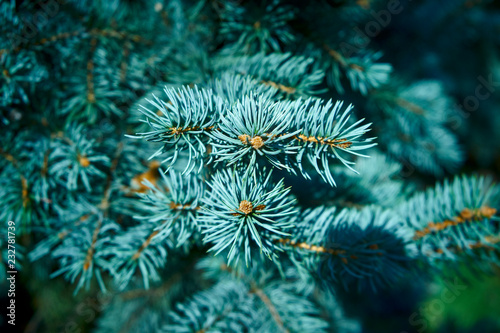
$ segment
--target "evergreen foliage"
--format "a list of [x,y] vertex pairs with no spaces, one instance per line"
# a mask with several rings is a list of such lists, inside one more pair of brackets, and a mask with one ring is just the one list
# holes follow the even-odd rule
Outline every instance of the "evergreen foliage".
[[[22,275],[26,268],[39,271],[32,279],[43,281],[47,288],[60,279],[71,285],[76,296],[99,290],[110,297],[92,327],[95,332],[367,332],[364,315],[349,315],[344,295],[372,295],[421,276],[440,275],[465,263],[478,277],[496,270],[500,262],[500,188],[498,181],[499,116],[496,97],[481,104],[481,114],[464,113],[457,104],[476,90],[452,83],[466,74],[455,70],[469,59],[474,70],[498,71],[497,54],[492,70],[469,54],[466,59],[440,67],[431,62],[449,60],[445,44],[456,48],[462,38],[484,45],[498,45],[498,37],[485,31],[482,18],[498,21],[498,5],[457,0],[442,6],[432,1],[401,1],[405,10],[367,46],[359,47],[358,28],[375,21],[370,13],[387,8],[385,1],[210,1],[206,0],[26,1],[5,0],[0,3],[0,221],[16,223],[16,267]],[[426,38],[440,47],[418,64],[399,51],[402,36],[394,30],[406,24],[414,30],[416,46]],[[436,29],[450,20],[449,28],[470,33],[463,36],[454,32],[446,42],[436,40],[430,27],[403,22],[405,14],[415,22],[431,10],[429,24]],[[454,21],[455,13],[470,5],[467,23]],[[8,265],[7,237],[1,233],[2,261]],[[431,75],[421,68],[444,68]]]

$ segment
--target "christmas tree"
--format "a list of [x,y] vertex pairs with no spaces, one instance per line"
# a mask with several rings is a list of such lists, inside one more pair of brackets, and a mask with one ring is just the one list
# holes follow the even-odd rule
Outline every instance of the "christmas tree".
[[[8,328],[28,332],[346,332],[354,332],[499,331],[498,317],[486,315],[468,325],[447,320],[454,303],[468,289],[484,287],[487,295],[499,296],[500,230],[500,116],[499,108],[500,62],[498,31],[500,24],[500,8],[495,1],[333,0],[329,1],[227,0],[45,0],[41,1],[3,0],[0,4],[0,138],[0,212],[3,267],[0,278],[7,291],[1,295],[8,307],[0,323]],[[432,298],[432,289],[444,290],[438,298]]]

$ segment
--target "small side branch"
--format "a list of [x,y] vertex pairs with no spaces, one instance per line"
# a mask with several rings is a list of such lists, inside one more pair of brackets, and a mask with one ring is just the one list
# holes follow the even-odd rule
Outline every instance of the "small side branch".
[[103,212],[103,217],[100,217],[96,226],[94,230],[91,244],[87,252],[86,258],[84,262],[84,271],[88,270],[92,262],[95,249],[95,245],[97,241],[98,235],[100,231],[102,226],[103,218],[107,216],[109,208],[109,200],[111,192],[111,186],[114,173],[117,167],[119,158],[123,149],[123,144],[124,143],[120,142],[116,151],[114,159],[112,162],[110,170],[108,175],[103,197],[101,201],[100,207]]
[[93,257],[95,250],[95,245],[97,241],[98,235],[100,231],[102,224],[102,219],[101,217],[98,221],[93,233],[92,241],[90,246],[88,249],[85,261],[84,260],[84,265],[83,267],[84,271],[87,271],[92,263]]
[[297,248],[303,249],[319,253],[326,253],[337,256],[342,254],[346,254],[345,250],[332,249],[321,246],[311,245],[304,242],[300,242],[300,243],[293,240],[287,239],[279,239],[278,241],[279,243],[288,245],[292,247]]
[[276,308],[269,298],[262,289],[258,288],[255,284],[252,284],[252,288],[250,290],[251,293],[253,293],[258,296],[260,300],[264,303],[272,317],[281,331],[285,333],[289,333],[290,332],[284,325],[283,321]]
[[418,115],[423,115],[427,113],[423,108],[418,105],[400,97],[395,99],[396,104],[401,107],[410,111]]
[[[468,248],[472,250],[483,249],[487,249],[485,250],[491,251],[495,250],[494,244],[500,243],[500,235],[495,235],[497,236],[489,236],[485,237],[485,242],[483,242],[479,241],[468,245]],[[459,246],[448,246],[447,249],[456,253],[462,252],[466,250],[463,247]],[[440,248],[439,248],[432,251],[439,254],[443,254],[444,250]]]
[[41,173],[42,177],[46,177],[48,172],[49,160],[49,156],[51,151],[52,150],[48,149],[47,150],[44,154],[43,164],[41,169]]
[[159,232],[159,230],[154,230],[142,244],[135,254],[133,255],[131,259],[133,260],[137,260],[140,256],[143,251],[148,247],[155,235],[156,236]]
[[21,172],[18,160],[12,155],[4,150],[0,147],[0,155],[4,157],[6,160],[10,162],[19,173],[19,174],[21,181],[22,195],[22,199],[23,207],[26,208],[29,203],[30,200],[29,195],[29,191],[28,182],[26,178]]
[[192,206],[188,204],[184,205],[175,203],[176,202],[172,202],[169,204],[169,208],[172,210],[200,210],[201,208],[200,206],[192,207]]
[[421,239],[421,238],[434,232],[438,232],[446,229],[450,227],[469,222],[475,221],[479,221],[486,218],[490,218],[496,214],[497,210],[494,208],[487,206],[483,206],[476,209],[472,209],[466,208],[461,211],[458,216],[452,218],[441,222],[430,222],[427,227],[426,227],[421,230],[417,230],[413,238],[415,240]]
[[341,148],[345,149],[351,147],[352,143],[346,139],[340,139],[328,140],[324,138],[320,137],[309,136],[309,137],[303,134],[299,134],[298,136],[294,136],[293,138],[300,141],[318,143],[318,144],[327,145],[337,148]]
[[265,85],[270,86],[284,92],[289,94],[293,94],[295,93],[297,89],[293,87],[286,86],[280,83],[278,83],[271,81],[266,81],[264,80],[260,82],[264,84]]
[[[303,242],[297,242],[293,240],[289,239],[279,239],[278,241],[279,243],[288,245],[292,247],[310,251],[318,253],[323,253],[328,254],[339,257],[343,264],[348,264],[348,258],[353,260],[357,260],[358,258],[356,255],[352,254],[349,255],[346,250],[338,249],[327,248],[322,246],[313,245]],[[367,246],[367,249],[375,251],[380,249],[379,248],[378,244],[371,244]],[[374,254],[379,256],[383,256],[383,252],[379,251]]]
[[94,78],[93,74],[94,68],[93,55],[95,51],[97,43],[97,39],[96,38],[92,38],[90,42],[90,45],[89,58],[87,62],[87,74],[86,78],[87,88],[87,101],[90,103],[95,103],[96,101],[94,86]]
[[15,157],[6,151],[1,148],[0,146],[0,155],[3,157],[12,164],[15,168],[19,170],[19,163]]
[[363,67],[353,63],[349,63],[346,58],[337,51],[331,48],[326,44],[324,44],[324,48],[333,59],[340,64],[341,67],[345,68],[349,67],[349,68],[363,72],[365,70]]
[[[250,285],[250,289],[249,293],[252,293],[258,296],[265,305],[274,320],[277,324],[281,331],[285,333],[289,333],[289,331],[284,325],[284,323],[276,308],[269,298],[262,289],[257,286],[256,282],[251,279],[251,278],[247,276],[242,274],[240,271],[235,274],[241,279],[245,281]],[[227,264],[222,264],[220,267],[221,270],[233,274],[235,273],[232,268],[226,265]]]
[[111,164],[111,165],[107,179],[103,197],[101,201],[100,207],[104,210],[104,215],[107,215],[107,212],[109,208],[109,200],[111,193],[111,186],[113,178],[114,173],[117,167],[119,160],[120,157],[123,150],[123,142],[120,142],[116,150],[114,158]]
[[[124,40],[124,39],[129,40],[140,43],[148,44],[152,44],[152,41],[144,39],[141,35],[132,35],[125,32],[108,29],[91,29],[90,31],[84,30],[80,30],[69,32],[60,33],[49,37],[43,38],[36,42],[30,45],[39,46],[44,45],[48,43],[55,42],[59,40],[70,39],[68,38],[80,36],[87,37],[106,37],[119,39]],[[10,52],[18,52],[26,47],[20,46],[16,47],[11,49],[0,49],[0,55]]]
[[[335,148],[341,148],[346,149],[352,146],[353,143],[344,138],[331,140],[320,137],[311,136],[307,136],[303,134],[291,136],[291,139],[306,142],[310,142],[323,145],[328,145]],[[242,134],[237,137],[243,144],[251,145],[255,149],[259,149],[265,145],[267,138],[273,138],[286,135],[287,134],[273,135],[267,132],[264,136],[265,138],[258,136],[251,137],[246,134]]]
[[122,58],[120,66],[120,82],[125,82],[128,67],[128,63],[127,62],[130,52],[131,45],[127,40],[123,45],[122,54]]
[[184,127],[186,128],[178,127],[173,127],[169,128],[170,132],[170,134],[174,135],[178,135],[191,131],[201,131],[199,130],[205,131],[209,131],[214,130],[215,127],[213,126],[202,128],[198,126],[193,126],[195,127]]

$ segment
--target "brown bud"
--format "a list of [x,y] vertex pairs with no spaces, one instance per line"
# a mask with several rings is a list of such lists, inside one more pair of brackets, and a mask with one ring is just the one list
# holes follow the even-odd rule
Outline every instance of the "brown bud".
[[242,200],[240,203],[239,207],[239,211],[240,211],[246,215],[250,214],[253,210],[253,206],[252,203],[246,200]]
[[80,165],[85,168],[89,167],[91,163],[90,163],[89,159],[85,156],[79,156],[78,160]]
[[264,142],[262,138],[259,136],[254,136],[250,141],[251,144],[254,149],[259,149],[264,146]]

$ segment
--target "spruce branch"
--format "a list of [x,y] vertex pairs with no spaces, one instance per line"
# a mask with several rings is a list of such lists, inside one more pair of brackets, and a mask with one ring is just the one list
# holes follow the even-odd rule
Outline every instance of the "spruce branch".
[[265,53],[270,50],[275,51],[279,51],[282,44],[286,44],[292,42],[294,38],[286,22],[294,18],[295,13],[293,8],[282,4],[279,0],[265,1],[263,6],[256,11],[248,11],[245,7],[228,2],[221,16],[222,24],[220,32],[229,43],[226,52],[231,53],[239,52],[242,53]]
[[339,212],[334,208],[326,209],[321,207],[305,211],[301,217],[298,229],[293,238],[278,240],[286,247],[295,250],[290,253],[290,257],[297,266],[305,268],[321,284],[327,288],[332,288],[330,283],[339,281],[345,288],[355,286],[362,291],[366,288],[376,289],[386,285],[397,279],[409,274],[409,264],[412,259],[410,249],[410,230],[401,228],[401,222],[396,215],[389,211],[383,211],[379,208],[372,206],[368,206],[360,210],[345,209]]
[[[270,54],[258,54],[251,56],[245,56],[239,57],[229,56],[218,58],[215,65],[218,71],[222,72],[221,76],[228,75],[240,75],[245,77],[254,81],[252,85],[259,89],[267,87],[275,88],[276,99],[288,99],[307,98],[314,95],[318,95],[326,91],[320,88],[324,78],[325,74],[322,69],[315,65],[315,59],[311,57],[301,56],[295,56],[290,53],[272,53]],[[240,98],[246,95],[244,92],[239,93]],[[245,86],[245,91],[253,86]]]
[[[365,312],[358,306],[355,321],[342,308],[347,304],[370,305],[374,290],[421,278],[427,272],[447,274],[449,266],[489,272],[500,263],[500,187],[486,178],[472,175],[439,182],[432,188],[414,194],[434,181],[427,174],[438,177],[458,171],[467,156],[467,167],[493,171],[498,146],[494,129],[499,119],[494,96],[495,77],[478,79],[482,85],[474,90],[464,80],[469,70],[496,69],[494,58],[475,62],[469,49],[454,59],[445,52],[456,47],[464,38],[436,39],[435,28],[469,31],[466,39],[478,46],[494,44],[495,5],[465,13],[463,3],[446,5],[426,0],[391,23],[391,27],[370,40],[381,50],[368,50],[356,27],[375,27],[368,13],[376,14],[381,27],[386,10],[367,0],[328,1],[311,5],[298,1],[265,0],[261,1],[72,1],[55,6],[54,1],[39,3],[9,0],[0,3],[0,122],[3,126],[0,150],[0,220],[15,222],[20,261],[25,253],[38,273],[20,282],[36,293],[31,283],[59,275],[74,286],[75,293],[96,283],[100,289],[113,291],[91,327],[97,332],[171,332],[175,333],[246,332],[351,332],[366,329]],[[408,52],[408,47],[393,48],[404,36],[399,31],[411,32],[415,44],[426,38],[440,47],[430,52]],[[361,291],[358,303],[356,295],[337,291],[339,287]],[[459,115],[452,97],[464,97]],[[424,15],[429,27],[414,26]],[[470,112],[477,97],[481,112]],[[338,93],[345,93],[345,101],[338,100]],[[342,327],[347,320],[355,329]],[[2,250],[3,263],[10,254]],[[140,140],[122,140],[124,135]],[[56,326],[46,321],[48,331]]]
[[353,90],[359,90],[363,95],[367,95],[369,92],[382,86],[389,82],[390,76],[393,69],[391,65],[386,63],[376,63],[382,57],[382,53],[378,52],[371,52],[367,51],[349,58],[344,56],[338,51],[332,48],[325,43],[323,47],[332,61],[326,61],[330,68],[327,77],[328,81],[336,88],[339,93],[343,94],[345,91],[341,83],[342,74],[341,70],[345,72],[344,74],[348,79]]
[[246,264],[250,264],[252,249],[257,247],[271,260],[277,257],[276,252],[281,251],[280,247],[273,241],[277,238],[288,235],[287,230],[293,227],[291,216],[296,213],[293,200],[288,195],[289,189],[285,189],[282,181],[273,187],[269,173],[265,178],[262,173],[255,173],[241,176],[238,172],[225,171],[216,173],[211,181],[207,183],[211,190],[202,201],[204,205],[201,210],[199,219],[203,236],[203,241],[211,245],[210,252],[214,251],[216,255],[229,248],[228,262],[238,262],[243,255]]
[[[178,160],[183,150],[187,150],[189,157],[183,172],[191,172],[197,163],[199,173],[205,163],[204,158],[209,157],[208,163],[212,162],[240,166],[249,165],[252,169],[260,159],[264,159],[274,167],[292,172],[300,171],[305,177],[309,177],[304,164],[308,161],[328,184],[335,185],[330,168],[330,160],[338,159],[351,170],[354,163],[343,157],[342,152],[358,156],[366,156],[357,152],[374,146],[373,138],[361,138],[369,130],[370,124],[362,125],[363,119],[350,124],[352,105],[342,112],[343,102],[338,102],[333,105],[332,100],[324,103],[320,100],[274,101],[252,93],[233,103],[227,102],[216,96],[212,97],[212,91],[187,88],[177,91],[170,89],[165,90],[170,99],[168,103],[158,99],[151,104],[161,111],[161,116],[145,107],[143,110],[153,131],[137,134],[140,138],[165,144],[151,158],[156,157],[164,153],[169,153],[164,161],[169,163],[168,169]],[[211,146],[211,153],[207,156],[206,145]],[[211,110],[211,116],[208,116],[207,110]],[[178,99],[182,100],[184,104],[179,104]]]
[[[266,261],[257,266],[247,267],[240,265],[228,266],[226,261],[218,257],[201,260],[198,267],[203,270],[208,278],[215,278],[219,285],[223,283],[227,285],[235,282],[239,284],[239,289],[245,294],[245,299],[252,303],[252,308],[260,320],[255,322],[256,327],[263,331],[282,332],[300,332],[306,330],[313,330],[317,332],[326,332],[327,324],[321,319],[318,308],[312,301],[307,293],[300,293],[300,280],[295,271],[289,270],[282,272],[273,263]],[[199,314],[193,318],[200,318]]]
[[498,245],[495,241],[499,228],[497,212],[500,207],[499,187],[488,178],[475,176],[462,176],[435,186],[425,192],[416,194],[407,202],[400,205],[400,213],[404,218],[407,224],[413,231],[413,239],[420,254],[432,264],[438,265],[443,262],[455,262],[460,259],[474,258],[475,265],[484,270],[489,270],[488,263],[498,261],[494,251],[477,251],[477,249],[488,248],[498,249]]
[[190,157],[183,173],[190,172],[198,165],[198,173],[203,166],[203,156],[206,151],[205,143],[202,138],[206,131],[210,131],[217,119],[214,118],[224,113],[225,107],[223,102],[220,98],[213,96],[210,90],[200,89],[196,87],[193,89],[184,87],[178,90],[170,89],[165,89],[165,93],[169,99],[168,103],[161,100],[155,96],[155,101],[149,101],[160,113],[160,115],[143,106],[141,111],[148,117],[147,123],[149,124],[152,130],[149,132],[141,133],[136,136],[154,142],[163,142],[164,146],[155,153],[151,158],[158,156],[164,152],[174,148],[174,154],[166,158],[162,163],[169,163],[167,170],[175,164],[179,156],[179,150],[183,149],[187,149]]
[[183,177],[182,175],[174,171],[170,171],[168,176],[161,172],[162,181],[157,187],[145,180],[144,183],[151,191],[139,194],[143,202],[141,207],[142,213],[137,218],[145,222],[155,224],[159,224],[155,230],[159,233],[158,237],[164,238],[173,237],[176,247],[180,247],[187,242],[193,242],[196,238],[196,234],[199,230],[199,214],[202,199],[204,195],[205,189],[203,182],[196,176],[191,174]]
[[427,227],[424,228],[415,232],[414,240],[418,240],[432,233],[433,234],[440,231],[463,223],[478,222],[483,220],[492,218],[496,213],[497,209],[487,206],[483,206],[472,210],[468,208],[464,208],[458,215],[450,219],[439,222],[429,222]]

